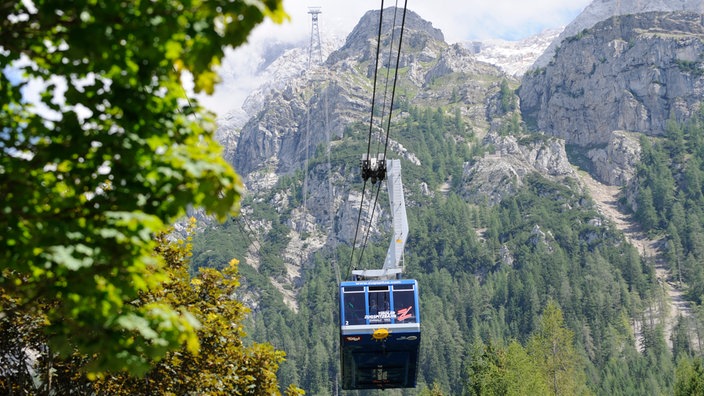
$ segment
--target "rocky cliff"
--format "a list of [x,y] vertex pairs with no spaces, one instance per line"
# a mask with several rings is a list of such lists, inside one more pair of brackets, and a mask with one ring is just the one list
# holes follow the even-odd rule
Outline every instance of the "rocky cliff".
[[461,195],[469,202],[478,203],[499,204],[503,198],[513,195],[524,185],[524,178],[533,173],[538,173],[549,179],[560,181],[567,179],[577,180],[577,175],[568,160],[563,140],[538,135],[534,136],[499,136],[492,132],[484,140],[483,144],[492,146],[494,150],[490,154],[480,157],[475,164],[467,164],[464,168]]
[[638,158],[618,158],[622,155],[637,155],[638,150],[614,131],[636,132],[652,136],[663,135],[669,119],[684,120],[700,107],[704,90],[704,31],[702,14],[684,12],[651,12],[613,17],[563,41],[555,57],[546,67],[533,70],[525,75],[519,92],[524,119],[534,128],[565,139],[568,144],[589,148],[600,179],[611,184],[623,183],[632,170],[628,167]]
[[704,1],[700,0],[595,0],[586,7],[571,23],[566,26],[557,39],[552,42],[546,50],[535,62],[532,68],[546,67],[555,55],[557,50],[565,39],[575,36],[584,30],[590,29],[600,22],[607,20],[615,16],[630,15],[652,12],[681,12],[704,13]]

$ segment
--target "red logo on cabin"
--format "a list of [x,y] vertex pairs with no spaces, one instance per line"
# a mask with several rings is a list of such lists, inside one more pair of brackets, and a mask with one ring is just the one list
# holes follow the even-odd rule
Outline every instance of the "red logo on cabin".
[[412,306],[407,307],[409,308],[400,309],[397,311],[396,315],[396,320],[399,321],[404,321],[404,320],[412,317],[412,314],[408,312],[411,310]]
[[345,338],[347,341],[356,342],[361,340],[361,337],[357,336],[349,336]]

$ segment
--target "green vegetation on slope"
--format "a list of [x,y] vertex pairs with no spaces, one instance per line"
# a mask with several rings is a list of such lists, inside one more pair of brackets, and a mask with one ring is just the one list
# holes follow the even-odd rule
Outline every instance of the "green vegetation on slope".
[[641,139],[641,161],[637,176],[636,217],[644,228],[654,234],[664,234],[667,239],[667,258],[674,280],[686,285],[689,298],[701,305],[704,295],[704,268],[701,264],[704,259],[704,109],[685,124],[669,123],[666,137],[654,142],[645,137]]
[[[554,183],[538,175],[528,175],[521,190],[495,207],[469,205],[451,190],[446,194],[423,195],[418,186],[423,182],[436,189],[445,179],[460,179],[462,163],[472,160],[473,152],[446,142],[451,139],[465,139],[468,149],[474,141],[471,133],[451,110],[407,108],[399,124],[399,142],[423,159],[420,167],[404,160],[404,181],[411,232],[406,249],[406,275],[420,281],[423,334],[419,379],[421,394],[467,394],[492,384],[502,387],[514,386],[523,377],[539,369],[545,381],[526,382],[524,386],[556,392],[555,379],[565,373],[546,373],[546,364],[536,360],[540,334],[544,331],[541,319],[552,316],[569,337],[559,338],[569,354],[570,379],[577,393],[628,395],[672,393],[675,382],[676,361],[666,344],[661,327],[643,319],[643,312],[651,303],[656,290],[652,269],[613,227],[604,222],[587,196],[581,196],[573,186]],[[276,289],[251,268],[250,291],[261,298],[248,329],[257,340],[267,340],[288,353],[279,373],[282,384],[297,383],[312,394],[335,395],[339,375],[336,265],[345,276],[351,249],[340,245],[336,251],[322,250],[306,266],[297,300],[298,313],[287,308]],[[350,129],[331,155],[338,167],[345,157],[356,163],[358,152],[351,152],[364,134]],[[481,378],[490,382],[477,385],[476,370],[486,369],[480,359],[489,360],[509,377]],[[383,259],[386,243],[370,242],[363,261],[371,266]],[[631,320],[642,321],[642,350],[637,349]],[[511,373],[505,373],[506,355],[517,359]],[[300,188],[300,184],[283,183],[273,190]],[[326,160],[320,155],[311,161],[311,167]],[[407,390],[389,391],[394,394],[415,394]],[[267,255],[281,254],[273,249]]]

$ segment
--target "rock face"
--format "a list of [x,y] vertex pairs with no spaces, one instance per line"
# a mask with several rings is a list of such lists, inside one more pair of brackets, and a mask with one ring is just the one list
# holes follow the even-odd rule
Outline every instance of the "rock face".
[[640,155],[640,144],[636,136],[622,131],[614,131],[609,141],[605,147],[599,147],[588,149],[587,156],[594,166],[595,172],[605,184],[622,186],[627,184],[636,174],[636,168]]
[[[413,13],[408,15],[399,67],[402,71],[393,121],[397,127],[416,110],[430,110],[459,118],[441,134],[448,144],[465,145],[479,154],[492,146],[491,153],[471,160],[461,170],[454,166],[447,179],[430,182],[416,176],[429,166],[420,161],[429,157],[392,131],[387,157],[405,159],[404,174],[415,175],[404,180],[409,206],[422,204],[433,194],[458,194],[470,202],[497,204],[520,189],[529,175],[537,173],[552,181],[580,189],[572,180],[579,179],[568,160],[566,146],[575,145],[601,180],[622,186],[633,177],[640,152],[638,142],[641,134],[661,135],[669,118],[685,118],[699,107],[703,92],[704,35],[701,15],[688,13],[651,13],[623,16],[608,20],[563,42],[558,54],[547,67],[525,74],[519,91],[521,115],[515,107],[516,98],[512,90],[519,82],[497,67],[479,60],[472,48],[444,43],[442,33]],[[317,252],[358,244],[359,218],[368,219],[370,240],[386,245],[390,215],[384,204],[376,210],[363,202],[358,163],[362,149],[360,124],[368,124],[372,101],[378,16],[378,11],[367,13],[341,47],[318,68],[294,73],[261,89],[248,108],[251,116],[245,124],[234,118],[217,136],[225,143],[225,156],[243,178],[248,192],[242,211],[260,211],[274,218],[252,224],[251,230],[261,238],[269,233],[277,219],[285,222],[288,242],[281,252],[286,272],[272,280],[291,303],[302,278],[301,274]],[[385,23],[381,36],[383,53],[390,54],[388,45],[396,33]],[[532,243],[550,245],[552,236],[536,227]],[[543,133],[522,135],[521,117]],[[252,247],[246,260],[256,269],[260,260]],[[514,260],[507,248],[501,252],[501,261],[509,266]],[[380,70],[385,70],[396,62],[394,58],[381,61]],[[297,53],[289,53],[290,57],[280,59],[282,68]],[[375,139],[381,129],[374,124]]]
[[[339,50],[332,53],[325,64],[334,65],[346,59],[353,59],[360,63],[372,62],[370,72],[373,73],[373,62],[375,58],[377,47],[376,43],[379,30],[379,19],[381,11],[373,10],[366,13],[348,36],[346,42]],[[406,25],[407,29],[404,33],[404,47],[407,51],[402,51],[402,57],[406,57],[405,63],[413,59],[424,58],[428,60],[432,59],[438,48],[444,45],[444,34],[438,29],[433,27],[431,23],[423,19],[413,11],[407,10],[406,15]],[[399,31],[392,31],[394,20],[394,8],[388,8],[383,11],[383,21],[381,29],[382,35],[382,45],[387,47],[391,40],[393,34],[398,39]],[[401,11],[399,8],[396,23],[401,19]]]
[[547,49],[536,61],[532,68],[541,68],[547,66],[555,55],[558,48],[565,39],[574,36],[587,29],[590,29],[600,22],[607,20],[615,16],[630,15],[653,12],[688,12],[704,14],[704,1],[700,0],[596,0],[591,3],[569,24],[565,28],[556,40],[553,41]]
[[500,203],[503,198],[514,194],[523,184],[524,177],[532,173],[539,173],[544,176],[556,180],[562,180],[569,177],[576,179],[576,175],[567,158],[565,150],[564,141],[555,138],[535,137],[527,137],[520,139],[515,136],[498,136],[490,133],[485,139],[485,144],[492,145],[495,149],[494,153],[483,157],[473,164],[465,166],[463,174],[463,189],[462,194],[469,202],[496,204]]
[[345,126],[349,121],[351,113],[367,111],[368,107],[365,92],[360,89],[344,87],[335,82],[321,82],[316,74],[308,74],[290,81],[283,90],[273,92],[266,99],[267,105],[243,127],[234,155],[228,159],[242,175],[246,176],[256,170],[267,169],[273,173],[288,174],[301,167],[306,158],[312,156],[317,146],[333,138],[342,136]]
[[[534,70],[525,75],[519,92],[523,117],[531,127],[565,139],[566,143],[586,147],[594,147],[614,144],[614,131],[619,130],[642,133],[651,136],[663,135],[669,118],[682,121],[699,109],[704,91],[704,36],[703,15],[684,12],[661,13],[653,12],[641,14],[614,17],[562,42],[557,54],[550,64],[544,68]],[[615,152],[636,154],[636,150],[608,150],[600,154],[594,153],[593,157],[603,164],[609,161],[626,165],[636,160],[611,157]],[[597,177],[611,183],[620,183],[632,169],[625,169],[621,177],[602,172]]]

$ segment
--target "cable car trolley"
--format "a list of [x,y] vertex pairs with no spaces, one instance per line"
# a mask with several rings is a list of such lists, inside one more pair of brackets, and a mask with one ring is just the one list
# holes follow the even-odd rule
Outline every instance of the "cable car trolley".
[[416,382],[421,334],[420,327],[418,284],[414,279],[402,279],[402,256],[408,232],[408,226],[401,177],[400,160],[385,160],[381,154],[376,158],[370,158],[365,154],[362,159],[362,174],[365,179],[372,178],[372,183],[386,179],[391,207],[394,234],[382,269],[352,270],[352,280],[340,283],[340,333],[342,389],[379,389],[416,387]]

